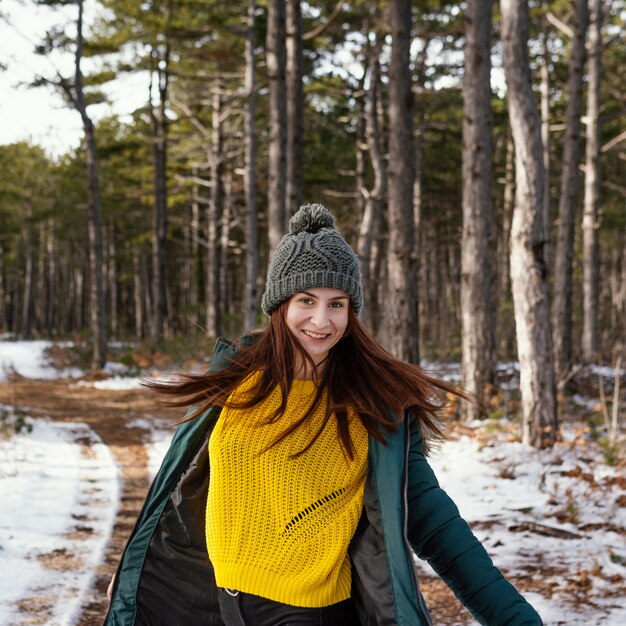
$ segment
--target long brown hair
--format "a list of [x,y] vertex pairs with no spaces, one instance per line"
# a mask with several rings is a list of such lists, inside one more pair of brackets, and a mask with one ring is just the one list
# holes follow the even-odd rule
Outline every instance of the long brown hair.
[[[195,419],[211,406],[250,408],[264,401],[277,386],[281,389],[282,403],[269,419],[274,422],[284,414],[297,363],[309,362],[313,370],[318,390],[308,410],[299,420],[285,428],[273,445],[301,426],[315,410],[327,392],[325,415],[319,430],[306,447],[294,456],[299,456],[313,444],[334,413],[340,441],[349,458],[353,458],[353,447],[349,431],[348,407],[353,409],[370,435],[380,442],[385,442],[385,430],[395,431],[409,411],[418,419],[427,452],[431,441],[443,438],[442,425],[437,413],[445,404],[445,391],[465,398],[459,389],[448,383],[429,376],[419,366],[399,360],[384,349],[372,336],[349,307],[347,328],[343,338],[331,349],[323,368],[317,368],[312,359],[288,329],[285,320],[288,299],[271,315],[268,327],[255,333],[253,341],[238,344],[237,351],[226,368],[201,374],[181,373],[176,381],[146,380],[143,385],[174,398],[165,401],[168,406],[195,406],[194,410],[179,423]],[[256,387],[244,398],[229,401],[229,397],[249,374],[259,371],[260,375]]]

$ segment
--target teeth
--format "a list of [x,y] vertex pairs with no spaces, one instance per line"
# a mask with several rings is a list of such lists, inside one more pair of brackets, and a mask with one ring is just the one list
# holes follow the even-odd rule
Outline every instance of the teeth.
[[305,334],[310,337],[316,339],[322,339],[328,336],[327,334],[316,333],[311,331],[305,330],[303,330],[304,334]]

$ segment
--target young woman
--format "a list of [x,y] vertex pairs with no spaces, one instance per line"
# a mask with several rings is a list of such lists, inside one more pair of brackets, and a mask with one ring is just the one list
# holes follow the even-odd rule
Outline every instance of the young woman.
[[371,337],[358,319],[363,297],[357,255],[335,229],[334,219],[321,204],[301,207],[271,259],[262,306],[270,321],[266,329],[243,337],[236,345],[219,339],[211,369],[204,375],[184,374],[176,383],[150,382],[151,387],[168,395],[174,405],[193,407],[177,431],[132,534],[111,587],[111,602],[106,625],[230,625],[285,626],[298,624],[426,626],[431,623],[413,563],[414,554],[429,562],[481,624],[491,625],[541,625],[538,614],[499,572],[439,485],[425,458],[429,443],[442,436],[436,413],[440,406],[439,391],[455,391],[450,385],[427,376],[420,368],[392,357]]

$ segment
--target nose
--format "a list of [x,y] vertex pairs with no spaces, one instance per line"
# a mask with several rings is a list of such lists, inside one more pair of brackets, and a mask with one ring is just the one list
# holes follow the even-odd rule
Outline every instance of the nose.
[[323,328],[327,326],[328,322],[328,313],[325,306],[317,306],[313,312],[311,318],[312,323],[319,328]]

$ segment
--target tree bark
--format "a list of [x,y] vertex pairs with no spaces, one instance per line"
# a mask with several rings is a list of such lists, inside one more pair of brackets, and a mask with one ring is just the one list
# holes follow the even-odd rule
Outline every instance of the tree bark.
[[228,290],[229,249],[230,231],[233,210],[232,183],[232,173],[228,171],[224,174],[223,191],[222,213],[220,221],[220,253],[218,283],[218,289],[220,304],[220,334],[224,334],[224,319],[228,314],[232,313],[233,296],[235,295],[234,290]]
[[266,45],[266,59],[269,88],[269,144],[268,167],[268,229],[270,252],[276,248],[285,231],[286,142],[286,91],[285,68],[286,63],[285,38],[285,0],[269,0],[268,7]]
[[139,285],[141,300],[140,300],[142,309],[141,312],[145,328],[143,336],[152,329],[152,321],[151,317],[154,310],[152,304],[150,285],[150,265],[151,259],[147,255],[141,254],[140,257],[140,281]]
[[508,294],[510,290],[510,240],[511,224],[514,205],[515,193],[515,150],[512,136],[509,128],[507,135],[505,163],[505,173],[502,206],[502,238],[498,254],[501,263],[499,273],[500,277],[499,290],[499,298],[505,298]]
[[5,252],[2,241],[0,238],[0,332],[4,332],[8,331],[9,323],[8,325],[7,304],[7,293],[5,279]]
[[87,112],[87,105],[84,94],[81,64],[84,44],[83,35],[83,0],[78,0],[78,12],[75,59],[75,70],[74,89],[71,95],[74,104],[81,116],[86,142],[86,165],[88,185],[88,226],[90,281],[90,321],[93,347],[92,366],[95,369],[104,367],[106,357],[107,335],[105,300],[104,293],[102,223],[95,131],[93,123]]
[[52,336],[59,333],[58,321],[59,317],[59,307],[55,306],[56,299],[54,295],[62,292],[60,287],[59,274],[59,265],[58,252],[56,244],[55,222],[52,218],[48,220],[48,237],[46,242],[47,272],[48,277],[46,309],[45,322],[47,335]]
[[287,123],[286,134],[286,191],[285,222],[282,230],[287,233],[289,217],[301,206],[303,191],[303,120],[304,100],[302,79],[303,75],[303,58],[302,21],[300,0],[286,0],[286,88],[287,93],[286,110]]
[[141,338],[143,337],[144,321],[144,301],[142,291],[142,266],[140,254],[135,248],[132,252],[133,266],[133,296],[134,304],[134,332],[136,337]]
[[108,231],[108,281],[110,320],[110,330],[113,337],[120,337],[120,323],[119,306],[120,296],[118,271],[117,262],[117,244],[114,224],[110,224]]
[[33,235],[33,214],[32,207],[29,203],[26,210],[25,251],[24,288],[23,290],[22,311],[22,329],[21,333],[22,339],[30,339],[32,331],[33,311],[33,305],[35,270]]
[[410,38],[412,18],[410,0],[392,0],[390,4],[390,19],[392,38],[389,81],[389,208],[388,291],[386,331],[387,346],[398,358],[415,363],[419,360],[419,333],[417,315],[417,283],[416,260],[414,254],[414,222],[413,209],[414,161],[412,115],[411,75],[409,61]]
[[372,189],[368,190],[363,185],[364,207],[358,236],[357,251],[361,264],[362,277],[365,288],[365,301],[361,317],[365,325],[372,326],[372,314],[378,291],[371,272],[372,268],[372,254],[373,242],[379,234],[379,225],[381,220],[387,180],[387,171],[381,130],[378,123],[378,114],[381,84],[380,77],[380,65],[379,61],[380,45],[374,45],[369,48],[368,60],[369,85],[365,98],[365,137],[374,176],[374,184]]
[[167,42],[162,55],[156,45],[152,50],[152,58],[153,64],[151,76],[156,74],[159,99],[156,109],[152,103],[152,81],[150,85],[149,107],[151,124],[153,165],[154,169],[153,242],[152,256],[153,274],[153,294],[152,301],[154,309],[152,317],[151,336],[153,342],[161,341],[164,330],[164,323],[167,317],[167,287],[166,278],[167,256],[166,250],[168,221],[167,200],[167,149],[168,121],[166,111],[168,97],[170,48]]
[[574,0],[574,35],[571,45],[567,92],[566,129],[563,150],[558,213],[558,229],[554,267],[554,276],[552,322],[555,366],[557,381],[566,379],[571,365],[572,353],[572,294],[575,218],[577,211],[579,192],[580,141],[583,100],[583,77],[586,54],[585,40],[588,23],[588,9],[587,0]]
[[492,202],[492,130],[493,122],[490,81],[491,68],[490,57],[492,25],[492,0],[468,0],[466,12],[466,42],[464,84],[463,145],[463,230],[461,246],[461,307],[462,329],[462,386],[475,397],[476,403],[463,403],[463,417],[467,420],[486,417],[488,412],[488,398],[495,382],[495,304],[493,295],[495,283],[495,265],[494,245],[495,221]]
[[223,143],[221,117],[222,102],[221,97],[221,87],[218,82],[214,88],[212,99],[212,128],[211,151],[209,158],[211,174],[210,200],[207,207],[207,258],[206,295],[206,332],[211,337],[219,337],[222,333],[222,304],[220,295],[220,248],[222,209],[221,178],[222,174],[222,149]]
[[509,113],[516,154],[516,193],[511,235],[511,275],[520,366],[520,382],[522,413],[522,442],[538,447],[551,446],[557,438],[557,423],[554,373],[546,275],[543,253],[544,237],[542,214],[545,177],[541,139],[540,118],[535,104],[528,55],[529,18],[527,0],[501,0],[503,51]]
[[541,135],[543,150],[543,160],[545,176],[544,190],[542,207],[543,211],[542,219],[544,234],[544,262],[547,268],[551,268],[550,225],[551,221],[550,174],[550,134],[549,130],[550,122],[550,67],[549,36],[543,22],[544,30],[542,31],[543,57],[540,67],[541,121]]
[[46,222],[40,222],[38,225],[38,247],[37,260],[36,283],[36,291],[37,297],[34,302],[35,316],[34,314],[35,325],[41,332],[45,327],[46,310],[48,298],[48,292],[47,290],[48,282],[46,274],[46,242],[47,236],[46,232],[47,228]]
[[256,4],[255,0],[248,0],[247,28],[245,50],[245,89],[246,93],[245,114],[245,156],[244,179],[246,210],[246,252],[244,310],[244,329],[252,329],[256,327],[257,296],[257,287],[259,259],[258,241],[259,243],[255,177],[257,146],[255,118],[256,114],[256,103],[255,80],[256,64],[254,43],[255,17]]
[[600,259],[598,231],[600,218],[599,213],[601,176],[600,171],[600,99],[603,4],[602,0],[591,0],[590,9],[589,66],[589,74],[587,98],[587,114],[585,176],[583,212],[583,317],[582,356],[584,361],[589,362],[596,360],[600,351],[599,328],[599,301]]
[[[84,327],[84,318],[85,284],[83,267],[77,267],[73,273],[72,285],[74,306],[74,328],[78,328],[80,329]],[[68,324],[68,329],[72,328],[72,326]]]

